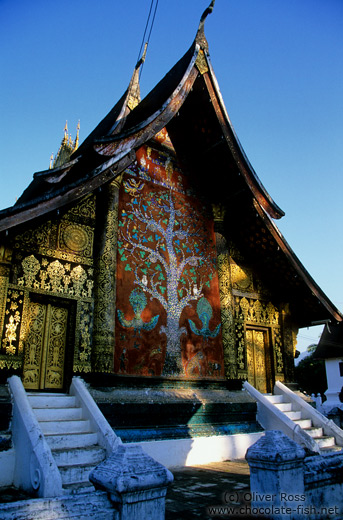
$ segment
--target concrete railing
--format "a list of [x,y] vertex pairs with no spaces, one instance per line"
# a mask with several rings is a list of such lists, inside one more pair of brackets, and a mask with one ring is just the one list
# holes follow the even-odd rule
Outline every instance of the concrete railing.
[[295,423],[266,398],[267,397],[262,394],[246,381],[245,380],[243,387],[257,402],[257,420],[265,430],[279,430],[299,444],[315,452],[320,453],[320,448],[313,438],[304,431],[299,425]]
[[334,437],[337,446],[343,446],[343,431],[331,420],[330,420],[314,408],[298,395],[293,392],[286,386],[280,382],[276,382],[274,389],[274,395],[283,395],[286,401],[292,403],[292,406],[295,411],[301,411],[302,418],[311,420],[314,427],[322,427],[325,435]]
[[98,434],[98,442],[106,451],[107,457],[123,443],[121,440],[114,432],[105,418],[89,392],[83,380],[78,377],[73,377],[69,393],[77,398],[85,416],[90,421],[93,431]]
[[22,384],[21,379],[17,376],[11,376],[8,381],[13,398],[13,407],[12,436],[15,449],[14,486],[24,490],[30,494],[41,498],[58,496],[62,494],[62,483],[61,476],[48,444],[45,440],[27,397],[25,390]]

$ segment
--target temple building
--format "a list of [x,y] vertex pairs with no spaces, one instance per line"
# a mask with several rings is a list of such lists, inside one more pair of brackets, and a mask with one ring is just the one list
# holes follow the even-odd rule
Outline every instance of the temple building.
[[228,116],[209,57],[208,45],[204,32],[204,15],[193,43],[181,59],[144,99],[140,98],[139,73],[143,59],[137,64],[126,92],[80,146],[67,135],[67,127],[59,152],[48,170],[35,173],[32,181],[14,205],[0,212],[0,371],[3,384],[12,373],[20,376],[26,389],[67,391],[73,375],[80,375],[87,381],[106,382],[107,387],[128,380],[159,381],[166,384],[219,382],[237,389],[244,379],[262,392],[271,392],[275,381],[292,382],[297,330],[322,320],[342,321],[342,316],[311,277],[294,253],[275,224],[284,214],[265,189],[245,154]]

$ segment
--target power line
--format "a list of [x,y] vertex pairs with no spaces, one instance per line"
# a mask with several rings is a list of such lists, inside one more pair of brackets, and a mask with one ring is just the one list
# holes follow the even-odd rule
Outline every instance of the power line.
[[[159,0],[156,0],[155,6],[154,11],[153,10],[153,6],[155,0],[151,0],[151,2],[149,12],[147,19],[143,36],[138,56],[137,60],[137,64],[140,59],[144,45],[149,43],[154,23]],[[145,40],[148,29],[150,23],[150,28],[146,42]],[[140,71],[140,77],[142,72],[142,71],[144,64],[145,63],[142,63]],[[152,20],[151,23],[150,22],[151,16],[152,15]]]

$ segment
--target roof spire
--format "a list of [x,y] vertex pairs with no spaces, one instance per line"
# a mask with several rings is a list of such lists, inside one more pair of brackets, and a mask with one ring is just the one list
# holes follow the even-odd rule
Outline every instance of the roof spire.
[[80,124],[80,120],[78,121],[76,137],[75,139],[73,151],[77,150],[77,149],[79,145],[79,138]]
[[202,48],[206,50],[208,50],[208,44],[207,40],[205,36],[204,29],[205,21],[208,15],[212,13],[214,7],[215,1],[216,0],[212,0],[210,4],[203,13],[201,17],[196,37],[196,41],[200,46]]
[[140,93],[139,76],[140,78],[140,70],[145,61],[148,43],[149,42],[145,42],[144,48],[142,56],[137,63],[132,77],[129,85],[128,92],[127,101],[126,103],[129,109],[132,110],[138,105],[141,100]]
[[67,143],[68,141],[68,130],[67,119],[65,124],[64,131],[64,137],[63,142]]

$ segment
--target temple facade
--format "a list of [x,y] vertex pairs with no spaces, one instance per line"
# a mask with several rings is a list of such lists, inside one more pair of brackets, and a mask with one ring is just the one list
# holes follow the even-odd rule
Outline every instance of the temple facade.
[[14,206],[0,211],[0,372],[3,383],[10,374],[19,374],[26,389],[63,391],[69,386],[72,376],[78,374],[86,379],[95,374],[161,379],[168,382],[197,380],[232,381],[247,380],[261,392],[270,392],[275,381],[292,381],[297,330],[319,320],[342,321],[342,316],[317,285],[294,254],[275,224],[284,214],[264,188],[244,153],[227,114],[210,61],[202,20],[196,37],[189,50],[151,92],[141,102],[138,79],[141,62],[137,64],[128,89],[112,109],[80,146],[65,135],[57,157],[48,170],[34,174],[33,180]]

